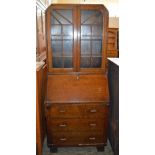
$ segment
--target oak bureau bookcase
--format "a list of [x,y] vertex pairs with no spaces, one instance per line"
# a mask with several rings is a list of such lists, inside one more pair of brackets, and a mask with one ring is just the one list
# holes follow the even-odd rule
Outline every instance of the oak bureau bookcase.
[[65,146],[96,146],[98,150],[103,149],[107,142],[107,132],[109,112],[109,93],[107,76],[106,71],[106,58],[107,42],[108,20],[108,10],[102,5],[90,5],[68,4],[51,4],[46,11],[46,27],[48,58],[48,68],[47,91],[45,103],[46,122],[47,128],[47,143],[53,153],[58,147]]

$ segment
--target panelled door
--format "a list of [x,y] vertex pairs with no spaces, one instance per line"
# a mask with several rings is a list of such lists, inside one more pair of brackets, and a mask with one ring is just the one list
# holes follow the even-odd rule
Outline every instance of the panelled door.
[[75,33],[76,22],[75,21],[75,7],[63,6],[64,7],[58,6],[54,6],[47,14],[47,23],[48,43],[48,53],[49,67],[49,71],[56,72],[71,72],[75,71],[75,62],[77,62],[73,59],[76,57],[75,54],[75,48],[76,42],[75,44],[76,37],[74,33]]
[[86,6],[80,6],[78,10],[79,12],[79,18],[80,16],[78,23],[80,23],[78,27],[80,32],[80,38],[78,38],[80,43],[79,47],[80,51],[79,54],[80,52],[79,58],[80,56],[80,66],[79,70],[83,72],[94,72],[103,70],[105,68],[104,63],[105,65],[105,56],[106,52],[104,46],[106,46],[107,45],[103,43],[106,41],[106,37],[104,34],[106,29],[103,28],[106,27],[106,18],[104,17],[105,15],[101,7],[99,6],[93,7],[95,6],[84,7]]
[[107,19],[108,15],[105,9],[101,7],[101,5],[94,6],[72,5],[54,5],[51,9],[47,11],[47,25],[48,47],[48,53],[49,71],[54,72],[100,72],[105,70],[106,49],[107,33]]

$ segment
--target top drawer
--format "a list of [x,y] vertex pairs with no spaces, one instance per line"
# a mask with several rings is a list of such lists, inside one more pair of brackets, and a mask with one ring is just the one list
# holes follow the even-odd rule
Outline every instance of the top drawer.
[[49,119],[52,118],[102,118],[107,116],[108,114],[109,109],[107,105],[99,104],[90,104],[86,103],[82,104],[76,103],[78,104],[52,104],[50,107],[46,108],[46,115]]

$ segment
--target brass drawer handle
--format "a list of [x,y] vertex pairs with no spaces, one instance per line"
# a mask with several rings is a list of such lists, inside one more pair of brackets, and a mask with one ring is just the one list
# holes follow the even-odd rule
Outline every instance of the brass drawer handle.
[[89,123],[89,126],[94,127],[97,125],[95,123],[91,123],[90,125]]
[[64,138],[60,138],[60,141],[66,141],[68,139]]
[[95,140],[97,138],[93,137],[90,137],[89,140]]
[[98,111],[95,109],[91,109],[90,112],[92,113],[96,113]]
[[64,124],[60,124],[59,127],[66,127],[68,125]]

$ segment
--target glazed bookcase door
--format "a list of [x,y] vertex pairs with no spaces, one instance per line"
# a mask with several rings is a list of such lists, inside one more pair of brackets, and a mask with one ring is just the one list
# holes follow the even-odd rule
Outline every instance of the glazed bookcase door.
[[51,34],[48,36],[49,44],[48,52],[49,56],[49,70],[55,72],[73,72],[75,67],[75,63],[74,59],[75,55],[74,49],[75,51],[75,43],[74,38],[75,40],[74,33],[74,28],[75,24],[74,19],[75,21],[74,8],[72,7],[53,7],[50,11],[48,16],[50,16],[50,22],[48,22],[49,32],[47,33]]
[[105,69],[106,59],[107,33],[108,23],[108,11],[101,5],[74,5],[70,4],[66,5],[60,4],[62,5],[51,5],[46,12],[47,41],[48,47],[48,68],[49,72],[56,73],[80,72],[89,73],[104,73]]
[[105,45],[106,39],[105,33],[106,31],[106,15],[100,7],[90,7],[92,6],[87,7],[81,6],[79,10],[79,17],[80,15],[79,21],[80,25],[79,26],[80,31],[79,46],[80,51],[79,52],[79,66],[80,66],[79,70],[82,72],[99,72],[104,70],[105,69],[106,47],[106,43]]

